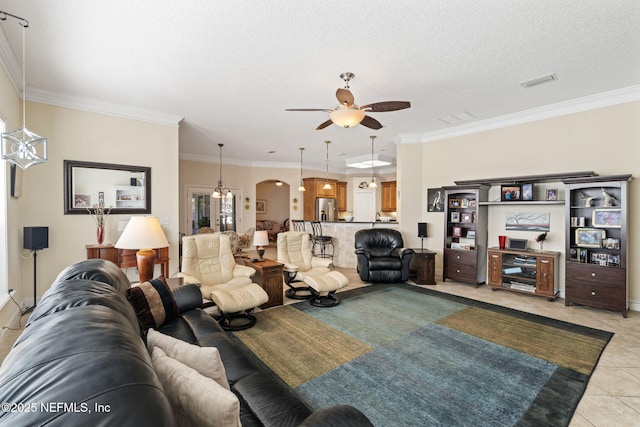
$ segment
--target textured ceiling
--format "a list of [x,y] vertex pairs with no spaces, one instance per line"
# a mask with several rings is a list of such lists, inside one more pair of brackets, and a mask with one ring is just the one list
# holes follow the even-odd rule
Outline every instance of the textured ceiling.
[[[394,156],[398,141],[421,141],[456,129],[532,109],[624,88],[637,88],[640,83],[640,2],[636,0],[481,0],[311,1],[289,0],[268,1],[72,0],[0,0],[0,9],[30,20],[27,32],[27,99],[175,124],[179,119],[181,157],[218,160],[218,143],[225,144],[223,156],[230,163],[268,164],[282,167],[299,165],[299,147],[305,147],[305,166],[324,170],[325,140],[331,140],[331,170],[344,169],[344,158],[370,153],[370,135],[377,135],[376,150]],[[345,129],[333,125],[319,132],[314,128],[328,118],[325,112],[285,112],[285,108],[335,108],[335,90],[344,85],[338,74],[349,70],[357,75],[350,86],[358,104],[392,100],[410,100],[412,107],[403,111],[370,114],[385,126],[376,132],[361,126]],[[17,86],[21,85],[21,29],[14,20],[0,21],[0,59]],[[519,82],[554,72],[558,80],[524,90]],[[450,125],[439,119],[467,111],[475,119]]]

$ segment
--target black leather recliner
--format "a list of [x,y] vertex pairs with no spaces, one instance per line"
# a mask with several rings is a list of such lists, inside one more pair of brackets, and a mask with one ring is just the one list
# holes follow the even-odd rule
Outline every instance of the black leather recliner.
[[362,281],[378,283],[383,282],[389,283],[403,282],[409,279],[409,263],[414,250],[403,247],[404,243],[400,232],[393,229],[374,228],[365,230],[360,230],[355,233],[355,252],[357,256],[357,270]]

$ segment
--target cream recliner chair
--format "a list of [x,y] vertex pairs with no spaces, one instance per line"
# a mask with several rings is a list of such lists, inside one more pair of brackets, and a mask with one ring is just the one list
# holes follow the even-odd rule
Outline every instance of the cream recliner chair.
[[[198,285],[204,298],[213,301],[220,311],[221,317],[219,321],[222,327],[228,330],[234,330],[245,329],[254,325],[257,319],[251,314],[253,309],[267,302],[268,296],[265,290],[257,284],[252,282],[251,277],[255,272],[254,268],[236,264],[232,251],[229,237],[221,232],[212,234],[203,234],[183,237],[182,269],[176,277],[182,277],[186,284],[192,283]],[[232,320],[238,318],[249,319],[246,323],[232,325]]]
[[[285,264],[284,270],[285,282],[290,288],[284,293],[287,297],[295,299],[309,299],[312,305],[321,306],[330,306],[337,305],[340,301],[334,296],[335,292],[348,284],[348,278],[341,273],[330,269],[333,261],[329,258],[321,258],[313,256],[312,251],[311,238],[309,233],[296,231],[280,232],[277,237],[277,261]],[[294,286],[294,283],[304,282],[307,286],[301,287]],[[324,291],[327,295],[321,295]]]

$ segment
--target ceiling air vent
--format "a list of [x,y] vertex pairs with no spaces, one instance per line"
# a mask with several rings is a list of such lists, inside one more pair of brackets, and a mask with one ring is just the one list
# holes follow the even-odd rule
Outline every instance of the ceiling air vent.
[[554,73],[542,76],[522,82],[519,84],[525,88],[527,88],[544,83],[551,81],[557,80],[557,76]]

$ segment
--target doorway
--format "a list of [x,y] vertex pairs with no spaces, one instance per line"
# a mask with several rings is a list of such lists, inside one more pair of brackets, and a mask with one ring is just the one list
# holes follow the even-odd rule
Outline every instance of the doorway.
[[241,230],[241,213],[237,208],[242,197],[240,189],[231,189],[233,196],[232,198],[222,198],[218,199],[211,197],[214,187],[197,187],[187,186],[187,211],[185,217],[187,222],[185,228],[190,235],[197,234],[198,230],[203,227],[210,227],[215,231],[234,231]]

